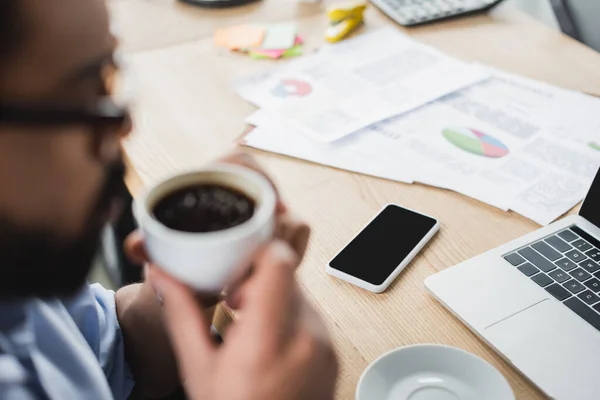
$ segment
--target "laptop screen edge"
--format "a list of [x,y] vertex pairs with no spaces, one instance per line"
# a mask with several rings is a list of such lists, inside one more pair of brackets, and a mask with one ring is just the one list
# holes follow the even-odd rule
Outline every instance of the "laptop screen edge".
[[600,228],[600,169],[599,169],[589,190],[586,196],[579,212],[579,215],[596,226]]

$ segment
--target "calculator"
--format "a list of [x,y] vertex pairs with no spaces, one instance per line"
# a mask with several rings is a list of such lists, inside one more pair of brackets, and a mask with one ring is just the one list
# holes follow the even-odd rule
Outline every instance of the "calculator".
[[480,12],[487,11],[504,0],[371,0],[371,2],[392,19],[399,24],[405,26],[412,26]]

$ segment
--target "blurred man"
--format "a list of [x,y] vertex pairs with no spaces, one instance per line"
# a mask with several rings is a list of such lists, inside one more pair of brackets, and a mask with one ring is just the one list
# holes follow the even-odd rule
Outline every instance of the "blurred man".
[[[304,300],[294,280],[293,271],[302,258],[308,238],[308,228],[292,217],[280,203],[278,235],[255,259],[255,273],[234,292],[228,302],[244,311],[244,319],[235,325],[223,346],[215,347],[208,334],[209,321],[190,290],[151,266],[149,270],[150,283],[127,286],[116,293],[85,282],[103,225],[117,214],[124,187],[119,140],[130,131],[129,115],[117,88],[119,69],[113,55],[116,43],[109,31],[107,11],[103,0],[2,0],[0,8],[0,260],[0,399],[126,399],[134,389],[145,398],[160,398],[172,393],[181,383],[177,369],[190,399],[230,399],[315,400],[332,398],[336,374],[336,360],[322,322]],[[127,240],[127,251],[139,263],[146,263],[142,240],[134,235]],[[257,168],[247,156],[233,156],[225,160]],[[165,306],[157,300],[157,290]]]

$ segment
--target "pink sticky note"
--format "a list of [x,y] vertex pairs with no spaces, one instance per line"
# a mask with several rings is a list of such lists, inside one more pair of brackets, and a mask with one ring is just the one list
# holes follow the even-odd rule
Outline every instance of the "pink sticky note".
[[[256,54],[269,58],[276,59],[281,58],[288,49],[253,49],[251,52],[254,54]],[[295,40],[294,45],[295,46],[299,45],[303,43],[303,39],[299,36],[297,36]]]
[[273,50],[271,49],[259,49],[251,51],[253,54],[257,54],[266,57],[276,59],[281,57],[286,50],[282,49]]

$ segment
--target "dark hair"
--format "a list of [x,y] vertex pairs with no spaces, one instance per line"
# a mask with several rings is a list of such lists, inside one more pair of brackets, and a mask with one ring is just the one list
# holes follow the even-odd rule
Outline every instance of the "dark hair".
[[0,65],[5,58],[14,50],[20,38],[20,26],[18,20],[18,8],[20,4],[20,0],[0,0]]

